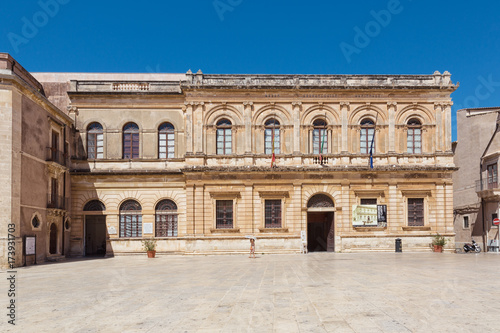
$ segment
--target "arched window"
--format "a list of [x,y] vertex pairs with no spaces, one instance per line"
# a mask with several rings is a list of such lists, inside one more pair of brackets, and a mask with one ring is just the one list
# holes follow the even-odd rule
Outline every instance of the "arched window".
[[137,124],[131,122],[126,124],[123,128],[123,158],[128,159],[139,158],[139,128]]
[[174,158],[175,146],[175,130],[174,126],[170,123],[164,123],[159,126],[158,131],[158,153],[160,159],[170,158]]
[[105,206],[101,201],[97,200],[92,200],[88,202],[84,205],[83,211],[105,211]]
[[422,152],[422,127],[421,122],[417,119],[410,119],[407,124],[407,153],[418,154]]
[[232,125],[230,121],[226,119],[223,119],[217,122],[217,155],[228,155],[232,153],[232,132],[231,127]]
[[119,224],[120,232],[120,237],[142,237],[142,208],[140,204],[134,200],[126,200],[120,207],[120,226]]
[[313,122],[313,154],[326,154],[328,151],[328,144],[327,125],[326,121],[322,119],[318,119]]
[[101,124],[96,122],[92,122],[87,128],[87,155],[88,159],[103,159],[103,128]]
[[278,120],[274,119],[271,119],[265,122],[265,154],[273,154],[273,146],[275,154],[280,154],[280,124]]
[[375,151],[375,140],[374,136],[375,132],[375,123],[370,119],[365,119],[360,122],[361,127],[360,134],[360,151],[362,154],[366,154],[370,153],[371,148],[373,154]]
[[176,237],[177,235],[178,214],[177,213],[177,205],[171,200],[166,199],[159,202],[156,207],[156,215],[155,222],[156,220],[155,229],[155,237]]

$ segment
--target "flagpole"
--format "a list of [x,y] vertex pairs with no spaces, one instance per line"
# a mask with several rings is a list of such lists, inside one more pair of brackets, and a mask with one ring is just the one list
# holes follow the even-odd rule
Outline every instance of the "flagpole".
[[369,165],[372,170],[373,168],[373,146],[376,130],[376,126],[378,118],[378,113],[377,111],[375,122],[374,129],[370,146],[370,150]]

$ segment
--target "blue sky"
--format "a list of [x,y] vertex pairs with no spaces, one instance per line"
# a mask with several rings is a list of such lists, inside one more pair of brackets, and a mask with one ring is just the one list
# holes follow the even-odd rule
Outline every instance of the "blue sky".
[[[459,108],[472,107],[500,106],[500,3],[493,1],[481,1],[380,0],[372,1],[223,0],[121,1],[42,0],[38,1],[12,1],[3,5],[0,14],[0,51],[10,53],[28,70],[34,72],[182,72],[201,69],[205,73],[323,74],[432,74],[435,70],[451,72],[453,82],[460,81],[460,87],[452,96],[454,102],[453,113]],[[457,140],[454,128],[453,140]]]

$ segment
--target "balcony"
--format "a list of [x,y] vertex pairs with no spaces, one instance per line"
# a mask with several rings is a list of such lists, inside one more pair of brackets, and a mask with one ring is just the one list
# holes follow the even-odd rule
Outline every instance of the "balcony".
[[70,207],[69,206],[69,198],[66,198],[62,196],[50,194],[48,194],[47,207],[48,208],[58,209],[65,210]]
[[53,162],[59,164],[63,166],[67,166],[67,154],[52,147],[47,147],[46,161],[51,162]]
[[477,180],[476,183],[476,192],[479,197],[486,199],[491,199],[500,200],[500,187],[498,182],[488,182],[488,179],[485,179],[481,180]]

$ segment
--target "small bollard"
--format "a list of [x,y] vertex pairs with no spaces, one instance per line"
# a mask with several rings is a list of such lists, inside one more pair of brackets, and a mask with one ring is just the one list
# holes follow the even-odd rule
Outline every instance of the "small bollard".
[[395,252],[402,252],[402,240],[399,238],[398,237],[395,241]]

